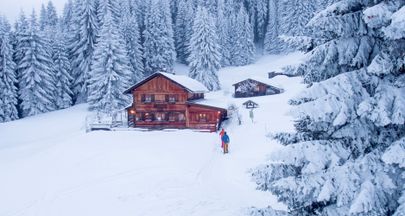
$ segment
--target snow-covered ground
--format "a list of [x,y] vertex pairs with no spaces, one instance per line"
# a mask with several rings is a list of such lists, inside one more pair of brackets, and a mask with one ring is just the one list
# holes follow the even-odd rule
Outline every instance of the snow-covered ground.
[[[280,146],[275,142],[264,137],[269,132],[293,130],[291,119],[287,114],[289,107],[286,101],[303,89],[300,78],[274,77],[272,82],[285,89],[285,93],[278,95],[251,98],[261,106],[254,110],[254,122],[250,121],[248,111],[240,105],[248,99],[232,99],[232,84],[245,78],[256,76],[265,78],[268,72],[298,61],[303,57],[297,53],[286,56],[266,56],[259,59],[255,64],[243,67],[233,67],[221,69],[219,77],[224,90],[208,94],[206,99],[224,104],[235,104],[240,107],[243,122],[241,126],[234,121],[227,122],[226,129],[231,137],[230,154],[224,156],[221,152],[219,135],[215,133],[196,132],[184,130],[145,132],[139,131],[101,132],[85,133],[86,105],[80,105],[64,110],[36,116],[9,123],[0,124],[0,216],[18,215],[29,216],[33,215],[44,216],[85,216],[89,215],[106,216],[116,215],[123,216],[132,216],[136,215],[149,216],[171,215],[175,216],[206,215],[230,216],[243,215],[246,208],[250,206],[263,207],[271,205],[275,208],[284,209],[283,205],[278,203],[269,193],[255,190],[255,185],[250,178],[249,170],[264,162],[267,154]],[[183,66],[176,69],[183,73],[188,69]]]

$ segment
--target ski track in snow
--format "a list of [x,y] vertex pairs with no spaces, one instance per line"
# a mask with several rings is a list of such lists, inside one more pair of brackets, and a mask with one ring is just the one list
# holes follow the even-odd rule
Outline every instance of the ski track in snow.
[[[300,78],[275,77],[273,81],[286,90],[284,94],[251,98],[261,106],[254,110],[255,118],[251,123],[248,111],[240,105],[248,99],[232,99],[232,84],[245,78],[257,76],[265,78],[268,72],[297,61],[302,58],[302,54],[294,53],[286,56],[266,56],[259,59],[255,64],[242,67],[229,67],[221,70],[219,76],[223,90],[207,94],[205,98],[238,105],[242,116],[242,126],[237,125],[235,121],[227,122],[225,126],[231,140],[229,154],[223,156],[218,133],[207,133],[179,130],[172,132],[159,131],[147,132],[135,131],[105,132],[101,131],[84,133],[84,119],[88,113],[86,105],[79,105],[68,109],[40,115],[0,125],[0,216],[73,216],[88,215],[107,216],[111,215],[128,216],[140,215],[145,216],[171,215],[176,216],[203,216],[207,215],[230,216],[244,215],[245,209],[251,206],[262,207],[270,205],[278,209],[286,209],[270,193],[255,190],[255,184],[251,179],[249,171],[264,162],[268,153],[278,148],[279,144],[265,137],[267,133],[293,130],[291,119],[287,114],[289,107],[286,102],[304,88]],[[187,67],[181,65],[176,68],[179,73],[186,73]]]

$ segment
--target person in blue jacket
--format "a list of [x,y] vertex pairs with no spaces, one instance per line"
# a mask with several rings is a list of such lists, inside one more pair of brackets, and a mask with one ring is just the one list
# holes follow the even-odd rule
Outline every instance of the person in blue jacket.
[[229,135],[228,137],[227,132],[224,132],[224,135],[222,137],[222,142],[224,143],[223,150],[224,154],[228,153],[228,148],[230,140]]

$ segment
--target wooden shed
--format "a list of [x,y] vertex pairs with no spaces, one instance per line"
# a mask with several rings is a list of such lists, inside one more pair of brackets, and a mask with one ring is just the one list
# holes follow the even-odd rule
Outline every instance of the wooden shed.
[[244,80],[234,84],[233,86],[235,87],[234,97],[238,98],[249,97],[260,96],[277,94],[282,93],[283,90],[274,86],[271,85],[262,80],[258,81],[257,79],[249,79],[251,78]]
[[208,92],[207,88],[199,82],[186,76],[160,72],[155,73],[141,81],[124,92],[133,96],[133,104],[127,108],[129,126],[136,127],[160,129],[167,128],[187,128],[212,131],[218,130],[222,122],[227,116],[227,108],[206,105],[203,103],[204,99],[204,93]]

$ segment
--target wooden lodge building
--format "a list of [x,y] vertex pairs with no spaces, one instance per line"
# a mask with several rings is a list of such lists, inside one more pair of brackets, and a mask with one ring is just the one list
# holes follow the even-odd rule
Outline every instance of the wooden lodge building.
[[208,92],[207,88],[199,82],[186,76],[160,72],[153,74],[134,85],[124,92],[133,96],[133,102],[131,106],[127,107],[128,119],[128,123],[130,127],[135,127],[156,129],[173,128],[184,129],[186,128],[211,131],[212,132],[218,130],[222,122],[227,117],[227,109],[204,104],[204,93]]
[[234,84],[233,85],[235,89],[234,96],[234,97],[239,98],[249,97],[260,96],[268,95],[279,94],[283,92],[283,89],[278,88],[269,84],[266,80],[256,78],[254,79],[247,79]]

